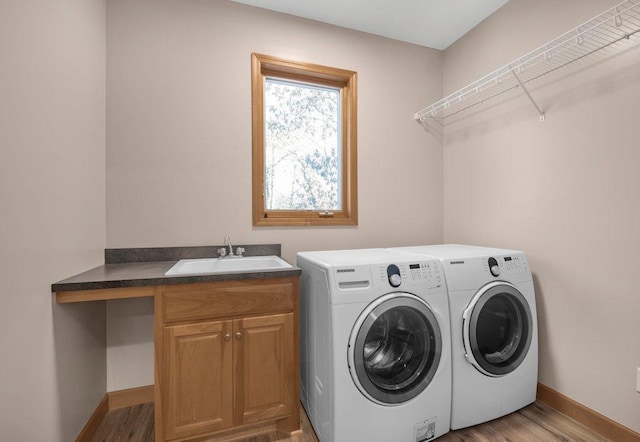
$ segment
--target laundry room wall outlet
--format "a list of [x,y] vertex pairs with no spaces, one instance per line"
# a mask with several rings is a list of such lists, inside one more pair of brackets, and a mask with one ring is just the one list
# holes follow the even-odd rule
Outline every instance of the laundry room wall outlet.
[[636,391],[640,393],[640,367],[637,367],[637,374],[636,387]]

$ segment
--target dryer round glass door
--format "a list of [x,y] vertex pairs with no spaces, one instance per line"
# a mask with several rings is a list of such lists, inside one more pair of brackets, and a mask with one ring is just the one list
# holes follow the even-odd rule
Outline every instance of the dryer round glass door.
[[377,403],[388,405],[398,404],[408,401],[419,394],[429,385],[438,368],[442,351],[442,340],[440,328],[436,318],[429,306],[422,299],[407,293],[393,293],[381,297],[368,306],[359,317],[350,336],[349,347],[349,366],[352,378],[360,391],[371,400]]
[[504,282],[495,282],[486,285],[477,292],[463,313],[463,335],[466,357],[478,370],[489,376],[502,376],[514,371],[522,362],[526,356],[531,344],[533,327],[531,310],[527,301],[520,291],[514,285]]

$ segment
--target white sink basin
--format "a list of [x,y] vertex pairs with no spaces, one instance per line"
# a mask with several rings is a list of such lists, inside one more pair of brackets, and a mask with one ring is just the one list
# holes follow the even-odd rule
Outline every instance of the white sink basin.
[[164,274],[168,276],[203,274],[214,274],[236,272],[244,272],[248,273],[266,270],[289,269],[293,267],[278,256],[272,255],[268,256],[257,256],[237,258],[223,258],[183,259],[179,261],[170,269]]

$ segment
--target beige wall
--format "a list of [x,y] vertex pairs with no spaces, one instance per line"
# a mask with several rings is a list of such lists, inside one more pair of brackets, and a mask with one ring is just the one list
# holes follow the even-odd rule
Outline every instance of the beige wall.
[[153,298],[138,298],[137,299],[115,300],[107,302],[107,391],[115,391],[154,384],[153,358],[154,354],[153,311]]
[[[107,84],[107,236],[108,247],[134,247],[221,244],[226,233],[237,243],[282,243],[284,258],[294,262],[296,251],[384,246],[440,242],[442,238],[442,140],[428,135],[412,118],[414,112],[441,96],[441,52],[226,1],[109,0],[108,5]],[[254,52],[358,71],[358,139],[359,225],[355,227],[313,228],[253,228],[251,221],[251,132],[250,53]],[[134,378],[152,380],[152,360],[139,352],[138,340],[151,340],[151,306],[149,302],[145,338],[140,330],[132,334],[134,344],[126,345],[118,338],[128,334],[109,320],[109,388],[127,388]],[[110,319],[127,310],[127,305],[109,303]]]
[[105,392],[106,363],[105,352],[105,303],[61,306],[52,302],[51,283],[101,263],[105,244],[105,0],[0,1],[0,278],[1,282],[0,335],[0,441],[69,441],[74,439]]
[[[640,151],[635,130],[640,109],[640,47],[617,56],[564,70],[532,86],[531,93],[546,112],[546,121],[541,123],[526,97],[517,93],[495,103],[487,103],[444,127],[444,241],[525,249],[535,278],[539,315],[540,341],[540,382],[634,430],[640,431],[640,394],[636,392],[636,367],[640,366],[640,298],[635,280],[640,264],[637,251],[640,239]],[[446,94],[528,52],[617,3],[599,0],[513,0],[444,53],[443,75]]]
[[[442,159],[441,140],[428,137],[411,116],[427,101],[438,99],[441,93],[441,52],[226,1],[109,0],[108,4],[107,105],[107,246],[120,247],[220,244],[227,233],[237,243],[283,243],[283,256],[294,261],[296,251],[441,241],[442,226]],[[340,228],[253,228],[251,221],[251,132],[250,53],[255,52],[358,71],[358,120],[359,226]]]

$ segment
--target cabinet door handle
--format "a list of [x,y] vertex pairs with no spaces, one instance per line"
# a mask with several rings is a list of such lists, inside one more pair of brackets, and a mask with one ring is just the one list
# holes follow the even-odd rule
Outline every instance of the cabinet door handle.
[[240,339],[242,338],[242,334],[241,332],[237,332],[235,335],[236,339]]
[[226,333],[224,336],[224,340],[227,341],[228,341],[232,338],[231,337],[230,333]]

